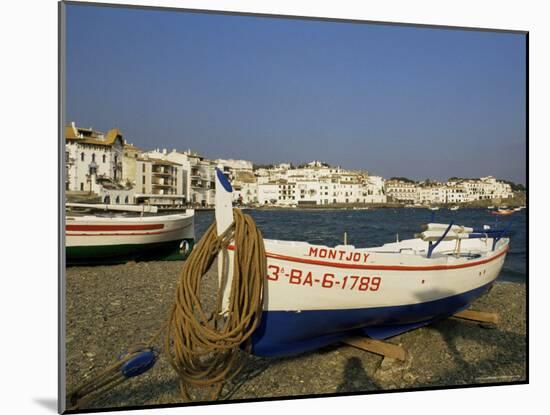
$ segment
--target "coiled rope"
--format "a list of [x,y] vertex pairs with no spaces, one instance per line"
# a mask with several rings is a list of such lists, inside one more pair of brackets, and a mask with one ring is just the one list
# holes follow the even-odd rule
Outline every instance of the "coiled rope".
[[[232,225],[221,235],[217,235],[215,221],[209,228],[184,263],[176,289],[175,299],[168,318],[147,344],[130,350],[126,356],[71,393],[69,398],[74,410],[110,390],[127,378],[142,373],[153,365],[143,360],[139,369],[125,378],[120,372],[123,365],[136,356],[136,351],[146,351],[150,353],[158,353],[153,345],[164,332],[164,354],[179,376],[180,392],[185,399],[190,399],[189,387],[212,387],[214,397],[219,396],[223,383],[237,374],[242,367],[241,348],[249,352],[251,335],[260,323],[262,314],[264,278],[267,274],[267,263],[262,235],[250,216],[234,208]],[[218,277],[218,287],[214,311],[210,313],[201,304],[201,281],[220,253],[222,260],[222,273]],[[223,297],[228,278],[230,245],[234,240],[233,272],[227,305],[223,310]]]
[[[265,251],[262,236],[251,217],[244,214],[238,209],[234,209],[234,221],[231,227],[220,236],[216,235],[216,223],[212,224],[184,265],[176,292],[176,297],[170,316],[165,338],[164,347],[165,354],[172,366],[179,375],[182,394],[188,398],[187,385],[199,386],[216,385],[220,388],[223,382],[236,374],[240,368],[238,356],[241,345],[246,347],[251,335],[261,320],[263,301],[263,284],[267,271]],[[210,319],[203,308],[199,297],[200,291],[200,282],[221,250],[223,259],[222,272],[218,289],[214,315]],[[222,298],[228,275],[228,247],[233,239],[235,242],[233,268],[233,273],[227,310],[222,310]]]

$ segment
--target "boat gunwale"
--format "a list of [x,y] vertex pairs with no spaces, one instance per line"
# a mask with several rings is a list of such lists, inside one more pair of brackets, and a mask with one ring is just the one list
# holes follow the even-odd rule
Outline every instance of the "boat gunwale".
[[120,223],[133,222],[139,223],[148,222],[173,222],[185,219],[194,218],[194,212],[192,213],[182,213],[163,215],[135,216],[96,216],[88,214],[89,215],[68,215],[66,218],[66,225],[81,224],[85,225],[87,223],[95,225],[104,222],[106,225],[111,224],[115,227],[119,221]]
[[[448,270],[466,268],[482,265],[493,261],[506,254],[509,250],[508,242],[503,250],[494,255],[490,256],[478,261],[466,260],[468,261],[461,264],[447,265],[395,265],[357,264],[334,262],[308,259],[273,253],[266,251],[266,257],[269,258],[292,262],[303,263],[312,265],[332,267],[336,268],[353,269],[384,270],[407,271],[427,271]],[[232,244],[228,246],[228,250],[235,250],[235,246]]]

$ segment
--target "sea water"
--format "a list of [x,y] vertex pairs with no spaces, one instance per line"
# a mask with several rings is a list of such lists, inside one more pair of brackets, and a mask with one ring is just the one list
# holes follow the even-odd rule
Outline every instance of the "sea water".
[[[499,278],[502,281],[525,282],[527,277],[527,232],[526,211],[522,210],[506,217],[491,215],[487,209],[479,209],[462,208],[456,211],[445,209],[434,211],[422,208],[403,208],[397,209],[387,208],[363,210],[343,209],[295,209],[248,209],[243,212],[252,216],[266,239],[292,240],[332,246],[344,243],[344,232],[347,232],[347,243],[359,248],[380,246],[385,243],[394,242],[398,236],[400,240],[413,238],[415,233],[421,232],[421,225],[432,221],[432,214],[436,215],[433,222],[440,223],[449,223],[453,220],[455,224],[471,227],[487,225],[494,227],[497,220],[499,229],[511,223],[510,228],[514,233],[511,239],[510,250]],[[214,219],[214,211],[197,211],[195,219],[196,238],[199,239]]]

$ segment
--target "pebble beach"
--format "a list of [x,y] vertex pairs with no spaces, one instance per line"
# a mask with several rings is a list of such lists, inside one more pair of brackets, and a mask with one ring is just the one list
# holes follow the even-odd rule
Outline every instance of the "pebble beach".
[[[285,358],[266,358],[246,356],[243,371],[223,387],[220,400],[239,400],[307,395],[372,392],[467,385],[505,383],[526,381],[527,340],[526,335],[526,285],[521,283],[497,282],[491,291],[472,304],[470,309],[498,313],[500,321],[496,327],[455,319],[450,319],[394,337],[389,342],[400,345],[408,352],[405,362],[382,357],[344,344],[336,344],[311,352]],[[66,374],[68,392],[111,363],[128,347],[148,340],[165,320],[173,300],[175,288],[183,262],[142,262],[111,266],[69,267],[66,271]],[[166,360],[161,356],[155,367],[145,374],[124,383],[82,409],[93,409],[185,403],[179,393],[178,378]],[[205,286],[214,290],[215,277],[209,276]]]

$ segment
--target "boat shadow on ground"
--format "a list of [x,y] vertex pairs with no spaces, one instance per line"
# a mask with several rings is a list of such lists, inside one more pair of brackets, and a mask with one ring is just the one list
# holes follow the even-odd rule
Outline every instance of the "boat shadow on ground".
[[[414,348],[407,353],[427,354],[421,347],[423,338],[427,347],[432,344],[437,345],[438,338],[445,345],[438,350],[433,350],[433,362],[447,363],[450,367],[443,369],[439,372],[407,387],[412,388],[422,388],[481,384],[486,383],[503,383],[515,380],[526,380],[526,351],[527,339],[525,335],[506,330],[498,325],[493,325],[455,319],[449,315],[431,323],[420,330],[402,334],[396,341],[402,340],[406,346],[409,339],[416,337],[418,350]],[[455,293],[438,290],[417,293],[417,298],[422,301],[432,298],[450,298]],[[488,295],[493,286],[476,298],[469,300],[466,308],[476,308],[476,301]],[[411,370],[420,374],[431,372],[431,368],[422,368],[417,365],[412,366]],[[517,373],[519,367],[523,368],[522,373]]]
[[[439,335],[444,342],[454,368],[445,372],[440,376],[432,381],[422,383],[423,387],[437,386],[443,381],[453,385],[493,383],[502,383],[526,380],[527,346],[527,340],[526,336],[514,332],[503,330],[496,326],[492,327],[470,322],[449,319],[432,324],[425,329],[428,335],[435,333]],[[486,355],[480,358],[480,354]]]
[[373,374],[369,374],[363,365],[363,363],[359,357],[351,357],[346,360],[342,382],[337,387],[335,391],[337,393],[341,393],[362,392],[382,389],[381,385],[375,380]]

